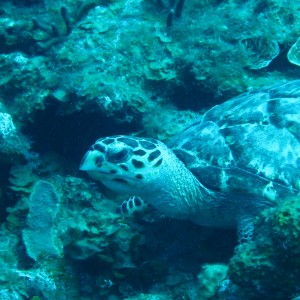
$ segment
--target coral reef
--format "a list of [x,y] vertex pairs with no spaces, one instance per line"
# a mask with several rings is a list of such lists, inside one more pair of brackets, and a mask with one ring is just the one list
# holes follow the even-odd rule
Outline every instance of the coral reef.
[[[159,295],[171,298],[183,294],[198,295],[198,282],[193,275],[184,273],[179,270],[183,268],[195,273],[200,267],[194,265],[194,261],[205,260],[211,256],[209,244],[213,245],[215,237],[210,238],[196,226],[185,222],[173,223],[152,211],[141,219],[126,219],[114,213],[118,203],[105,198],[96,186],[77,177],[54,174],[47,169],[41,168],[40,176],[34,175],[39,167],[28,169],[15,165],[13,175],[28,176],[28,180],[11,180],[12,189],[20,198],[17,204],[8,209],[9,215],[1,230],[4,239],[0,241],[0,248],[6,244],[10,251],[0,252],[0,259],[3,259],[2,286],[1,295],[12,294],[16,298],[37,296],[43,299],[98,299],[102,297],[121,299],[140,296],[139,287],[142,286],[149,295]],[[202,239],[208,239],[207,248],[198,249],[193,253],[196,244],[200,247]],[[229,253],[216,254],[216,260],[223,260]],[[221,233],[219,240],[228,243],[228,238]],[[24,218],[27,214],[26,228],[24,229]],[[26,188],[21,188],[24,183]],[[44,180],[38,180],[42,176]],[[59,244],[54,242],[59,240]]]
[[265,210],[259,218],[255,228],[255,233],[253,241],[238,246],[234,255],[231,259],[229,266],[229,276],[233,282],[239,286],[245,294],[245,299],[292,299],[295,295],[299,294],[300,264],[300,247],[299,243],[300,227],[299,223],[300,213],[300,206],[299,198],[295,197],[286,201],[276,208]]
[[[52,5],[46,1],[43,5],[38,1],[24,10],[22,7],[9,5],[9,1],[3,6],[2,21],[4,48],[0,57],[3,76],[0,85],[3,91],[13,91],[11,102],[6,99],[7,92],[1,96],[8,104],[8,112],[23,123],[28,119],[32,119],[36,110],[45,110],[48,102],[57,101],[60,107],[59,113],[64,115],[80,111],[89,113],[97,111],[118,120],[123,123],[137,121],[146,116],[147,112],[157,109],[164,109],[171,102],[175,92],[179,90],[181,102],[192,101],[191,108],[206,108],[211,105],[206,98],[210,96],[212,103],[218,102],[231,95],[280,80],[296,77],[293,67],[286,62],[286,68],[282,69],[275,61],[285,59],[279,49],[288,48],[297,40],[299,28],[297,5],[291,3],[288,8],[278,1],[270,1],[269,5],[265,5],[262,0],[240,6],[236,2],[200,1],[170,1],[146,2],[125,0],[113,1],[87,1],[79,5],[70,0],[63,3],[58,3],[51,9],[44,9]],[[165,22],[169,11],[180,12],[181,17],[168,29]],[[32,55],[42,49],[42,55]]]
[[203,111],[233,95],[275,82],[299,77],[299,9],[297,1],[261,0],[250,1],[164,0],[153,1],[119,0],[58,1],[42,0],[3,0],[0,9],[0,181],[1,222],[0,233],[0,299],[83,299],[253,299],[278,299],[291,298],[299,293],[299,263],[298,226],[299,214],[297,200],[293,199],[277,208],[264,212],[257,222],[254,241],[239,246],[229,264],[230,283],[226,276],[227,264],[236,243],[235,233],[218,231],[212,233],[186,222],[172,221],[154,211],[138,218],[125,218],[115,213],[116,207],[124,200],[86,179],[78,171],[79,160],[88,145],[101,135],[130,133],[151,136],[165,141],[179,132]]

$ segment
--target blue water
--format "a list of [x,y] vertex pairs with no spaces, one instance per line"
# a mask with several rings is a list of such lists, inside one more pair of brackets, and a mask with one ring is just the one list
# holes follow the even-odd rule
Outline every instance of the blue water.
[[[186,220],[176,220],[153,207],[137,215],[116,213],[116,208],[132,194],[116,193],[78,169],[82,157],[98,138],[116,135],[144,136],[167,142],[211,108],[243,93],[251,94],[258,89],[299,79],[299,6],[296,1],[229,1],[135,0],[97,1],[3,0],[0,4],[0,263],[0,300],[125,299],[295,299],[299,296],[300,264],[298,238],[300,234],[297,195],[299,191],[299,154],[300,118],[295,108],[299,102],[298,83],[266,93],[272,101],[267,105],[275,133],[271,138],[281,143],[276,151],[262,129],[262,138],[269,146],[268,168],[278,168],[275,157],[278,152],[285,159],[273,178],[268,177],[265,165],[253,165],[256,180],[229,184],[251,195],[262,190],[260,180],[272,181],[282,201],[269,210],[257,213],[253,237],[248,243],[238,245],[237,229],[203,227]],[[211,173],[205,173],[203,184],[217,192],[223,191]],[[207,155],[209,142],[205,141],[196,150]],[[295,138],[292,142],[280,137],[279,132],[287,132]],[[218,116],[229,116],[233,108],[218,112]],[[184,153],[186,167],[195,159]],[[243,168],[244,158],[250,156],[241,154],[237,159]],[[283,98],[279,111],[271,105]],[[246,124],[258,124],[257,115]],[[199,180],[199,167],[192,171]],[[157,196],[153,185],[153,200]],[[258,127],[267,125],[262,120]],[[232,181],[240,179],[235,174]]]

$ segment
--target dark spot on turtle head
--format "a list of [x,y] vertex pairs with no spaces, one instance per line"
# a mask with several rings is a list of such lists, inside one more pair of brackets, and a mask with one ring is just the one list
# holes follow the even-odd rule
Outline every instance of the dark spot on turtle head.
[[120,166],[124,171],[128,171],[129,170],[127,166],[123,164],[120,165]]
[[94,149],[97,150],[102,153],[105,153],[105,147],[102,145],[95,143],[97,144],[95,144],[92,146],[94,151]]
[[137,206],[141,206],[142,204],[141,200],[139,199],[141,198],[135,197],[134,200],[135,205]]
[[144,167],[144,163],[138,160],[134,159],[132,159],[132,164],[133,164],[135,168],[143,168]]
[[117,172],[117,171],[113,169],[109,171],[111,174],[116,174]]
[[141,149],[133,151],[133,154],[140,156],[144,156],[146,153],[147,152]]
[[129,152],[129,149],[126,148],[119,151],[111,150],[113,151],[108,151],[106,155],[108,161],[115,163],[125,161],[128,156]]
[[117,182],[121,183],[128,184],[128,183],[125,179],[119,178],[115,178],[111,180]]
[[138,147],[138,142],[135,140],[130,138],[120,137],[122,138],[118,138],[117,140],[124,143],[129,146],[134,148]]
[[145,149],[148,150],[152,150],[156,148],[156,145],[154,143],[147,141],[140,141],[140,145]]
[[123,202],[125,203],[122,203],[121,208],[123,213],[128,213],[127,202]]
[[162,158],[158,160],[154,165],[154,167],[156,167],[160,166],[163,160]]
[[89,149],[89,151],[93,151],[94,149],[94,145],[92,145]]
[[133,201],[131,200],[129,200],[129,208],[132,209],[133,207]]
[[138,179],[143,179],[143,176],[141,174],[137,174],[135,177]]
[[99,167],[103,164],[102,163],[104,160],[102,156],[96,156],[95,159],[95,163],[97,167]]
[[114,142],[115,140],[111,138],[106,138],[108,139],[105,139],[101,142],[103,143],[107,145],[108,145]]
[[148,157],[148,161],[150,162],[159,157],[161,153],[159,150],[155,150],[154,152],[150,153]]

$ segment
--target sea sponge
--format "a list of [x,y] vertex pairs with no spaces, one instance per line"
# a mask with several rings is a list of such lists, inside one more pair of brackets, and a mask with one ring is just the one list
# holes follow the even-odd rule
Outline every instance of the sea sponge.
[[59,257],[62,253],[62,244],[59,238],[56,230],[54,224],[59,209],[60,199],[53,185],[46,181],[39,180],[35,185],[29,199],[29,213],[27,217],[27,227],[23,231],[23,240],[26,247],[27,253],[31,258],[37,261],[42,257]]

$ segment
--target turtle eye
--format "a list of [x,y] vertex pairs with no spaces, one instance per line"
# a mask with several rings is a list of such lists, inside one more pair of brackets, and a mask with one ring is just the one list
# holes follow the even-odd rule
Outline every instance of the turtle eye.
[[123,162],[127,160],[129,156],[129,149],[125,148],[121,149],[111,149],[111,151],[108,151],[108,152],[106,156],[107,160],[113,163],[118,163]]

